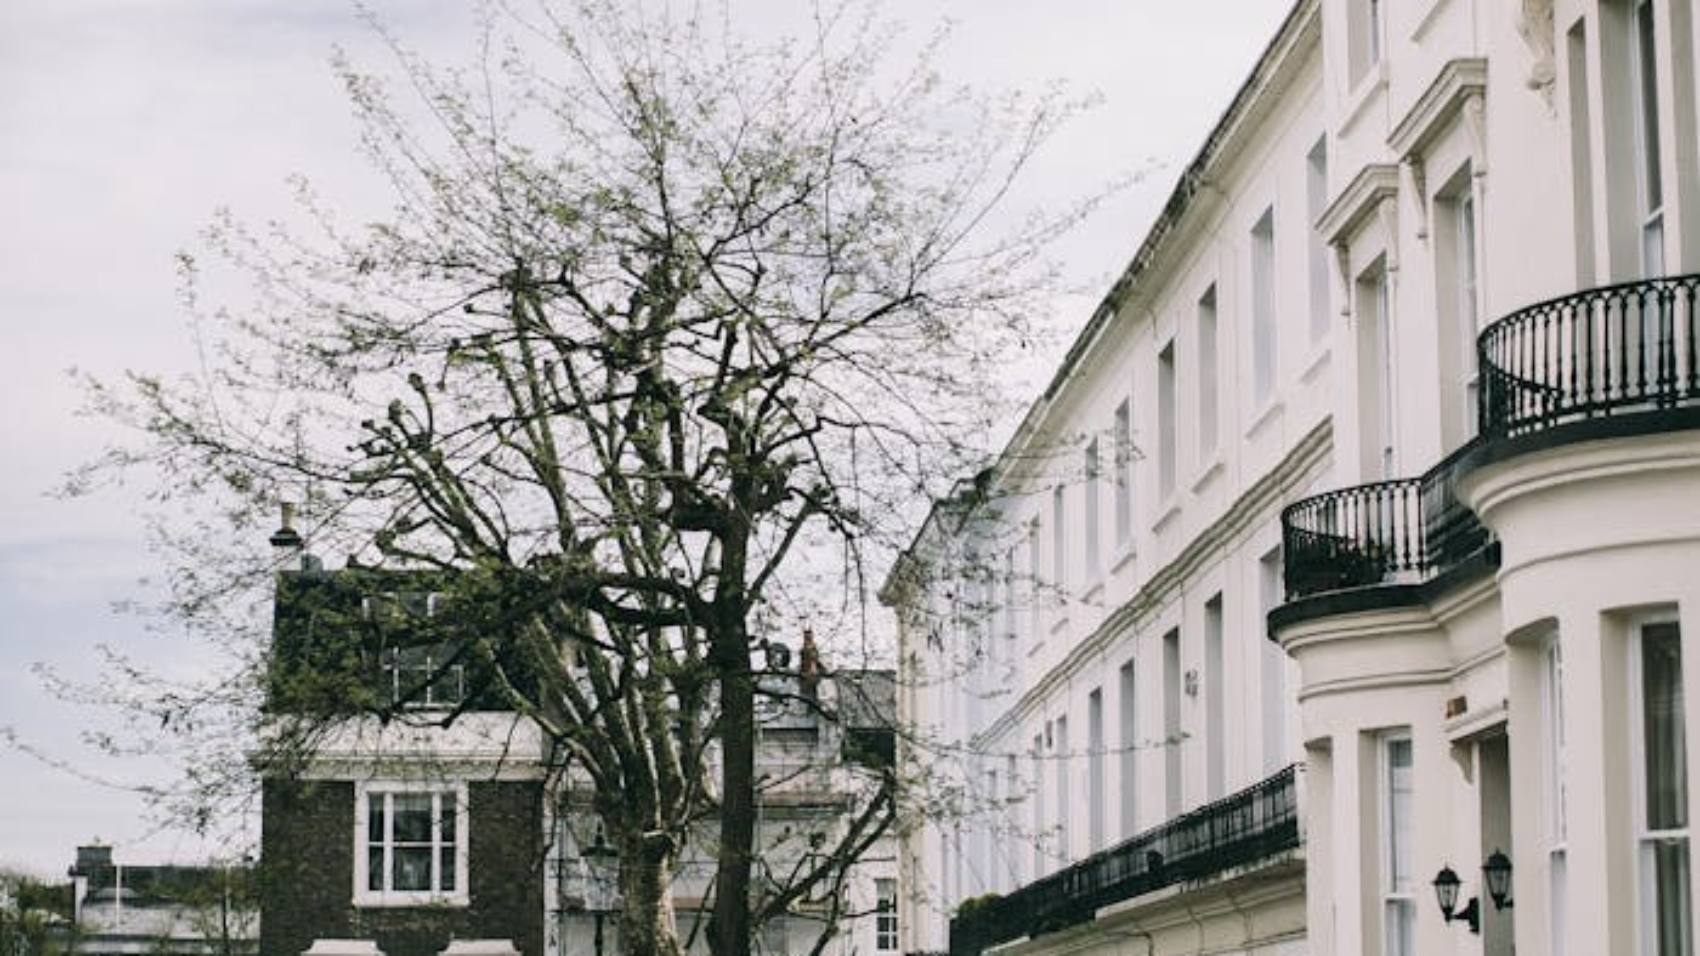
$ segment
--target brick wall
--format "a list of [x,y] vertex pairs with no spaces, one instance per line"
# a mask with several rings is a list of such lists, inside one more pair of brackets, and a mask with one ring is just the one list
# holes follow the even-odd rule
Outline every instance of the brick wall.
[[469,782],[469,906],[357,908],[352,905],[355,810],[355,787],[351,781],[264,780],[262,804],[261,956],[298,956],[317,938],[372,938],[387,956],[435,956],[451,938],[510,939],[524,956],[542,956],[544,928],[543,897],[544,882],[541,785],[533,782]]

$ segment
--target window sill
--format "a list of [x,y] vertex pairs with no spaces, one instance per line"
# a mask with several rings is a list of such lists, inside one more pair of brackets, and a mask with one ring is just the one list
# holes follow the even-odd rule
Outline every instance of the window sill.
[[1048,629],[1050,634],[1054,636],[1067,629],[1070,620],[1065,616],[1060,616],[1050,624]]
[[1195,495],[1199,493],[1225,471],[1225,464],[1223,458],[1218,454],[1200,473],[1191,484],[1191,490]]
[[1137,553],[1132,541],[1130,540],[1122,545],[1113,559],[1109,568],[1109,574],[1114,575],[1118,574],[1133,561]]
[[1266,429],[1271,422],[1279,418],[1284,408],[1283,403],[1277,399],[1272,399],[1255,414],[1246,429],[1244,435],[1247,441],[1253,440]]
[[1105,590],[1103,575],[1094,575],[1092,582],[1087,589],[1081,596],[1080,603],[1090,606],[1095,605],[1101,605]]
[[354,894],[352,902],[355,907],[362,908],[448,907],[464,908],[470,905],[469,893],[461,892],[452,893],[424,892],[384,892],[362,891]]
[[1326,336],[1316,342],[1316,350],[1307,360],[1303,371],[1300,376],[1300,381],[1307,386],[1312,385],[1325,373],[1330,364],[1331,352],[1326,343]]
[[1354,127],[1370,112],[1369,108],[1371,104],[1383,98],[1388,86],[1388,67],[1386,55],[1369,69],[1349,94],[1339,135],[1343,138],[1350,136]]
[[1162,533],[1167,525],[1179,515],[1181,510],[1179,502],[1172,496],[1165,504],[1153,524],[1154,533]]

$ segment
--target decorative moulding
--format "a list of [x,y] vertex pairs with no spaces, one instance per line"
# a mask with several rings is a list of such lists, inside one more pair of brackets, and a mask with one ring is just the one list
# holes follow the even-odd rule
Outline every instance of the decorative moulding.
[[1483,58],[1455,58],[1443,65],[1436,77],[1394,128],[1388,141],[1395,153],[1405,159],[1420,158],[1465,110],[1469,100],[1486,98],[1487,61]]
[[1349,242],[1378,211],[1383,200],[1397,198],[1400,177],[1397,165],[1391,164],[1367,164],[1322,214],[1316,225],[1327,242],[1337,246]]

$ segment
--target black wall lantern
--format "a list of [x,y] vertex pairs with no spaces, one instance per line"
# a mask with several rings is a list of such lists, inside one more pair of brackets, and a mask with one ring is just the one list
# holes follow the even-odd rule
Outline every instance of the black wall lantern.
[[1449,924],[1456,920],[1463,920],[1467,922],[1471,932],[1480,935],[1480,911],[1477,898],[1472,896],[1462,910],[1458,910],[1457,901],[1461,882],[1457,874],[1448,866],[1443,866],[1433,881],[1437,901],[1445,921]]
[[1497,911],[1512,907],[1511,888],[1512,863],[1508,856],[1497,848],[1483,864],[1482,869],[1484,881],[1487,891]]

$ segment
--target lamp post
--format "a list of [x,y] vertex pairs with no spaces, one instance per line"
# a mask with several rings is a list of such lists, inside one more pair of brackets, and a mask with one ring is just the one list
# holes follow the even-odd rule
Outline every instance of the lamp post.
[[604,956],[604,921],[608,913],[617,911],[610,906],[614,894],[609,885],[610,881],[609,866],[617,863],[618,851],[606,842],[602,829],[598,827],[591,845],[582,849],[581,854],[589,872],[589,882],[594,891],[594,900],[587,893],[586,908],[593,918],[593,944],[595,956]]

